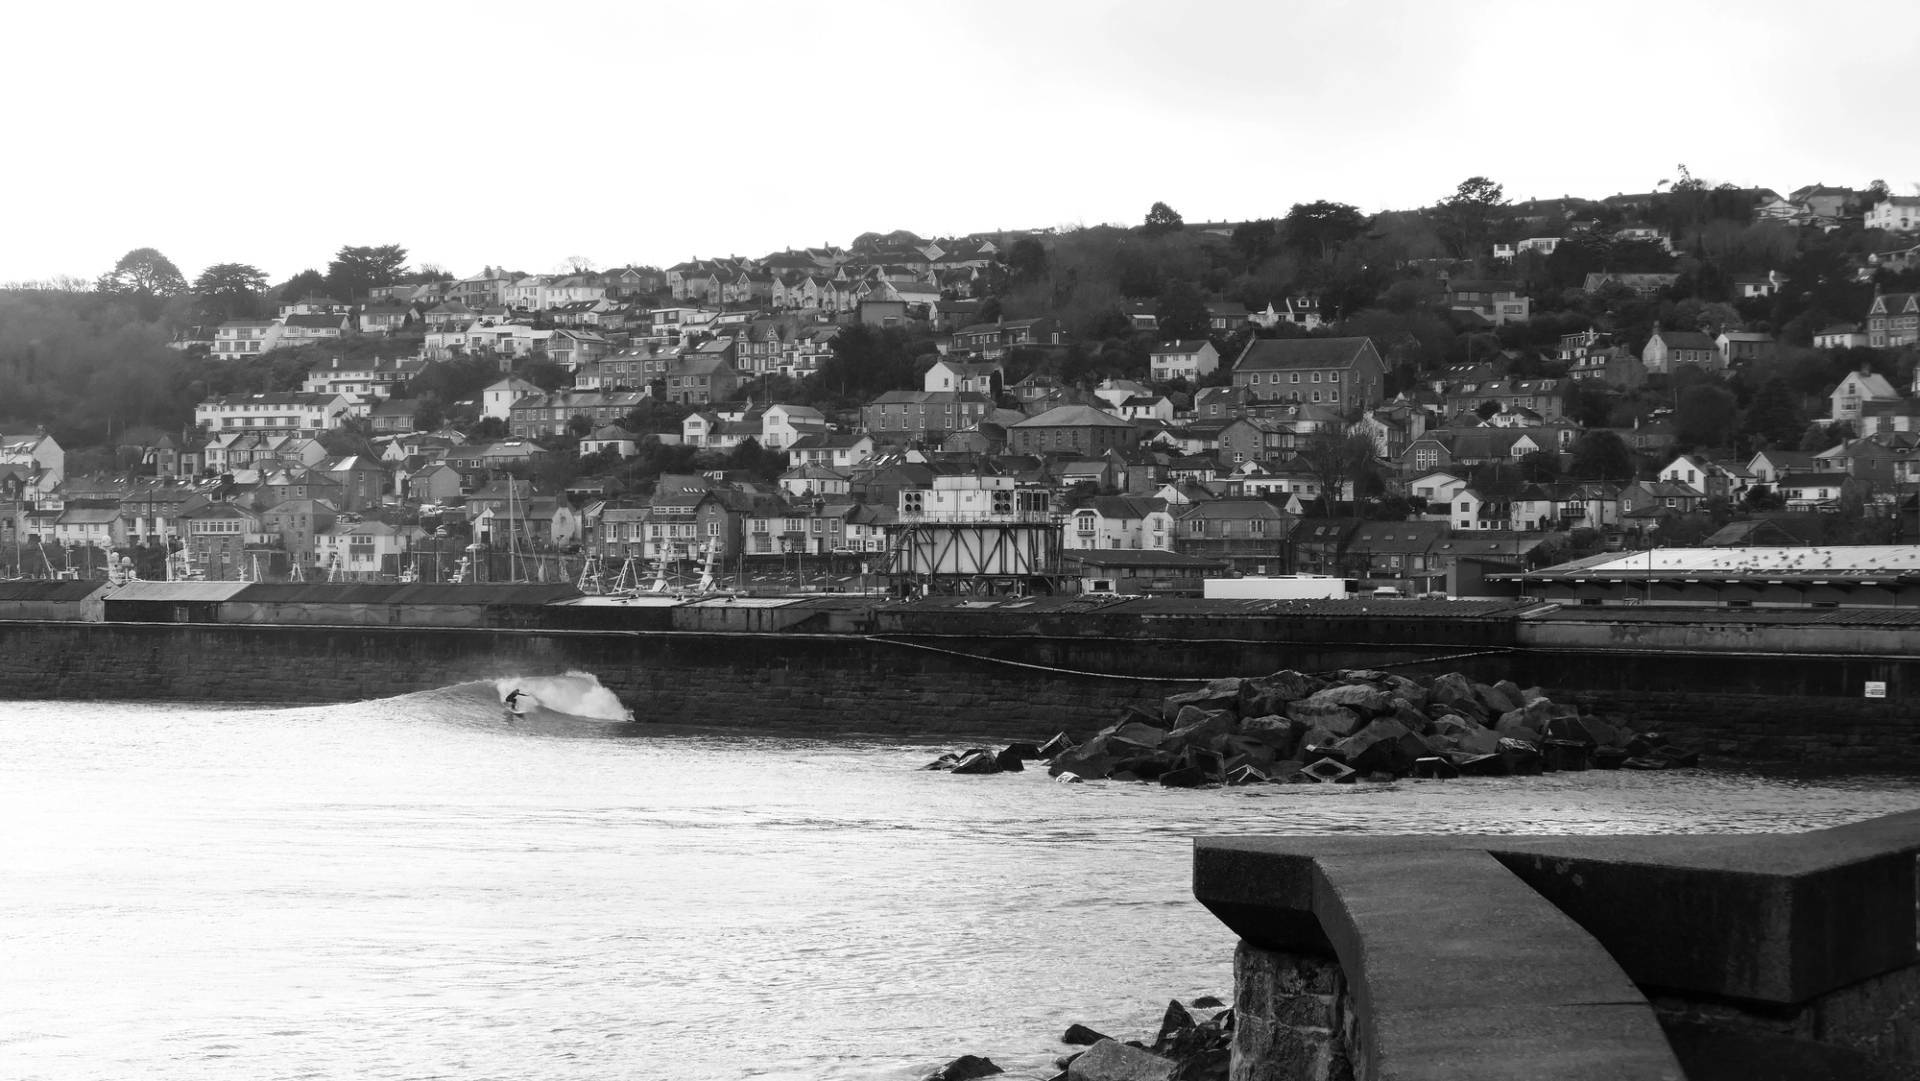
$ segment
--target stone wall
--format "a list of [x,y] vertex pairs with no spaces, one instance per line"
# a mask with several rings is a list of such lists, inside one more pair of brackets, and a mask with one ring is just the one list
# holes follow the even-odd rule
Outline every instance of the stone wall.
[[1235,951],[1235,1024],[1230,1081],[1348,1081],[1369,1075],[1363,1061],[1356,1067],[1359,1031],[1345,976],[1336,957],[1263,949],[1242,941]]

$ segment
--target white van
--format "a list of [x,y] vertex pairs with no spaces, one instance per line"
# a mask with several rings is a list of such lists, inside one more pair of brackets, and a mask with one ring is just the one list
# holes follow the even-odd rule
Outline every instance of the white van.
[[1376,599],[1403,598],[1407,595],[1399,588],[1390,586],[1383,586],[1373,589],[1371,596]]

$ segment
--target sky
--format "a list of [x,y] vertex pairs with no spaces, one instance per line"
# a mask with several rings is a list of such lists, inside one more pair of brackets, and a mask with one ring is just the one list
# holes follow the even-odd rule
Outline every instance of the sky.
[[10,11],[0,91],[12,103],[0,165],[0,283],[99,276],[132,248],[157,247],[191,279],[212,263],[252,263],[274,283],[326,263],[342,245],[403,244],[411,262],[469,276],[488,264],[544,274],[581,255],[603,268],[848,243],[861,232],[906,229],[927,237],[977,231],[1137,222],[1160,200],[1192,222],[1283,216],[1292,204],[1330,198],[1371,212],[1433,204],[1474,174],[1494,178],[1512,199],[1641,191],[1680,174],[1786,191],[1815,182],[1858,187],[1881,177],[1899,194],[1920,183],[1920,145],[1899,122],[1920,66],[1920,34],[1873,31],[1874,9],[1825,9],[1789,2],[1459,3],[995,0],[876,4],[714,3],[334,3],[323,5],[102,0]]

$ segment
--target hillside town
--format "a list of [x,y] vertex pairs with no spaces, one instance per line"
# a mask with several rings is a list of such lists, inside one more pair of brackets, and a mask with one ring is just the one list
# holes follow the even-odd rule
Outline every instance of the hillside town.
[[[8,576],[283,581],[570,580],[595,568],[687,565],[788,575],[822,589],[884,579],[903,535],[941,516],[1046,525],[1053,572],[1128,593],[1193,592],[1204,577],[1329,573],[1407,595],[1459,592],[1463,573],[1537,568],[1607,552],[1658,547],[1896,543],[1920,536],[1920,198],[1813,184],[1786,194],[1687,179],[1642,195],[1513,201],[1482,177],[1427,210],[1366,217],[1341,203],[1298,205],[1281,220],[1191,223],[1157,203],[1141,226],[924,238],[903,231],[763,255],[551,273],[406,271],[403,249],[343,249],[330,274],[217,289],[203,281],[127,294],[132,253],[98,288],[173,308],[168,350],[199,375],[190,421],[80,425],[10,407],[0,439],[0,571]],[[936,589],[1005,591],[1032,584],[957,573]]]

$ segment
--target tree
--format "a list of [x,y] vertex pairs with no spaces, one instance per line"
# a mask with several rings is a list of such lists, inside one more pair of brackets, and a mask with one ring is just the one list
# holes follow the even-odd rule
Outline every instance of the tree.
[[1678,441],[1695,446],[1720,446],[1727,442],[1732,434],[1738,411],[1737,399],[1731,390],[1716,382],[1707,382],[1688,387],[1678,395],[1674,414],[1675,434]]
[[1230,243],[1250,265],[1256,265],[1265,259],[1274,249],[1280,233],[1280,224],[1271,218],[1247,222],[1236,226],[1230,238]]
[[102,276],[95,285],[99,292],[147,299],[177,296],[187,292],[187,283],[176,265],[155,248],[136,248],[123,255],[112,270]]
[[1526,483],[1549,484],[1557,482],[1560,477],[1560,458],[1555,452],[1544,450],[1535,450],[1524,455],[1518,463],[1522,478]]
[[280,287],[280,296],[285,300],[299,300],[311,296],[325,296],[328,287],[326,279],[319,271],[309,268],[295,275]]
[[1164,290],[1156,303],[1155,313],[1160,335],[1166,340],[1194,339],[1206,337],[1210,322],[1210,312],[1204,298],[1196,286],[1187,281],[1175,281]]
[[1762,385],[1748,409],[1741,430],[1758,449],[1795,447],[1808,424],[1798,397],[1784,378],[1775,376]]
[[1635,473],[1632,453],[1622,438],[1616,432],[1603,428],[1586,431],[1573,443],[1568,473],[1571,477],[1582,480],[1624,483],[1632,479]]
[[260,301],[267,288],[264,272],[249,264],[225,263],[208,267],[195,279],[192,289],[203,314],[209,321],[220,322],[237,318],[253,318],[259,314]]
[[1506,205],[1502,186],[1483,176],[1474,176],[1460,182],[1454,195],[1441,202],[1437,215],[1437,230],[1457,258],[1470,258],[1481,254],[1489,239],[1498,209]]
[[1022,237],[1010,246],[1006,260],[1006,265],[1015,285],[1029,284],[1043,280],[1048,274],[1048,253],[1043,243],[1034,237]]
[[1184,222],[1181,215],[1163,202],[1155,202],[1145,217],[1142,231],[1148,235],[1159,235],[1184,229]]
[[1366,219],[1357,208],[1343,203],[1321,200],[1312,203],[1293,205],[1282,223],[1282,236],[1284,244],[1304,256],[1324,262],[1330,261],[1344,245],[1360,236],[1366,230]]
[[338,299],[351,300],[366,296],[372,288],[392,285],[405,270],[406,249],[396,244],[377,246],[343,246],[329,264],[325,282],[330,294]]
[[1310,434],[1299,451],[1299,458],[1306,464],[1318,483],[1325,512],[1332,515],[1346,485],[1352,482],[1357,496],[1365,479],[1370,478],[1375,470],[1375,448],[1371,438],[1363,434],[1347,434],[1337,428],[1324,428]]

